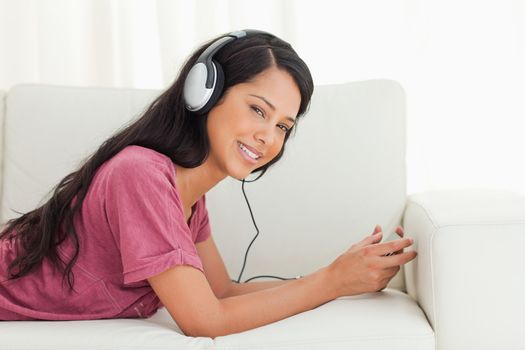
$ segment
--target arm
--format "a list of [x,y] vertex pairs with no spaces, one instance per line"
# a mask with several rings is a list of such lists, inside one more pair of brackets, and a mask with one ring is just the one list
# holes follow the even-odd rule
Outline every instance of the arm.
[[204,272],[207,279],[215,295],[219,300],[228,297],[241,295],[286,284],[291,280],[271,281],[262,281],[243,283],[236,283],[232,281],[228,273],[223,260],[214,241],[213,236],[208,237],[210,238],[196,244],[196,248],[203,264]]
[[224,297],[238,296],[262,290],[284,285],[288,283],[293,280],[280,280],[278,281],[262,281],[254,282],[240,283],[232,282],[229,289],[225,294]]
[[218,299],[213,292],[204,274],[193,266],[179,265],[148,279],[150,284],[177,324],[186,335],[197,337],[216,337],[245,331],[278,321],[296,314],[312,309],[329,301],[336,298],[336,292],[328,287],[329,269],[323,268],[301,279],[288,281],[278,286],[246,294]]
[[301,279],[290,280],[280,285],[246,294],[219,299],[212,289],[204,273],[192,266],[178,265],[148,279],[149,283],[176,323],[185,334],[196,337],[216,337],[241,332],[269,324],[317,307],[342,295],[355,295],[368,292],[374,292],[382,289],[399,270],[399,266],[415,258],[415,252],[403,253],[385,257],[386,253],[403,249],[413,244],[408,238],[385,243],[376,244],[381,237],[379,233],[364,238],[342,254],[329,265]]
[[[329,268],[323,268],[301,279],[272,282],[267,282],[266,289],[249,292],[247,294],[228,297],[221,300],[221,308],[224,314],[224,323],[225,327],[222,331],[226,334],[235,333],[254,328],[281,320],[299,313],[310,310],[336,298],[336,291],[329,289]],[[252,285],[264,285],[265,281],[261,283],[252,283]],[[267,287],[273,283],[274,287]]]

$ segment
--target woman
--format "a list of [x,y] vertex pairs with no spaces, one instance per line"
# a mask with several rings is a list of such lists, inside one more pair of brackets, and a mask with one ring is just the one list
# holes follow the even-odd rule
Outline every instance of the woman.
[[[301,279],[288,281],[235,284],[231,281],[211,235],[205,200],[205,193],[227,176],[243,179],[252,173],[264,174],[270,166],[280,159],[291,132],[307,109],[313,90],[313,82],[308,68],[288,43],[268,33],[257,31],[239,31],[220,36],[197,49],[184,65],[176,81],[150,105],[142,117],[110,138],[76,171],[66,176],[55,188],[50,199],[40,207],[8,222],[0,234],[0,320],[66,320],[141,317],[150,317],[163,305],[186,335],[215,337],[255,328],[316,307],[340,296],[382,290],[403,264],[415,258],[415,252],[402,252],[412,242],[407,238],[379,244],[382,235],[380,227],[325,267]],[[397,232],[402,237],[402,228],[398,227]]]

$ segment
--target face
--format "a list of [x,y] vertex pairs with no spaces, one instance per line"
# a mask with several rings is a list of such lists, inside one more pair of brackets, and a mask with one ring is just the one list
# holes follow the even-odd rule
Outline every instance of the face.
[[291,75],[285,71],[273,67],[262,72],[251,81],[233,86],[224,94],[222,99],[208,114],[207,126],[210,143],[210,154],[208,160],[223,176],[231,176],[237,179],[244,179],[254,170],[270,162],[282,149],[286,133],[293,126],[300,106],[301,98],[300,92]]

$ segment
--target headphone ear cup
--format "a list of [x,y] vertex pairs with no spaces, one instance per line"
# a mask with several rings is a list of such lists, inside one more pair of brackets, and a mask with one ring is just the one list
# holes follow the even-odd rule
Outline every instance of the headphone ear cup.
[[213,91],[208,101],[199,112],[199,114],[204,114],[209,112],[217,102],[223,91],[224,83],[224,73],[220,64],[216,60],[212,60],[212,63],[216,69],[217,77]]

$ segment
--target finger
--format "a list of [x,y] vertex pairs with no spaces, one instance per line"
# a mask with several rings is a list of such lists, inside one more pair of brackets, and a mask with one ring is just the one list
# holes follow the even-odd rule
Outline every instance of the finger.
[[386,255],[384,254],[395,252],[405,248],[413,244],[413,240],[410,238],[401,238],[403,239],[398,239],[384,243],[380,243],[376,245],[372,248],[370,248],[374,250],[371,252],[375,255]]
[[[404,231],[402,227],[400,226],[398,226],[395,231],[402,239],[404,236]],[[392,256],[394,254],[398,254],[403,253],[403,251],[405,250],[401,249],[393,253],[392,252]]]
[[405,264],[410,261],[417,257],[417,253],[415,250],[411,250],[400,254],[389,256],[385,256],[381,257],[380,262],[381,260],[380,264],[384,267],[383,268],[394,266],[399,266]]
[[404,252],[404,249],[401,249],[394,252],[391,252],[384,255],[385,256],[390,256],[400,254]]
[[376,235],[377,234],[381,233],[381,234],[378,239],[374,239],[372,243],[373,244],[380,242],[383,236],[382,233],[382,229],[380,225],[378,225],[380,224],[376,225],[372,234],[372,236]]
[[382,237],[382,232],[378,232],[370,236],[367,236],[362,240],[354,245],[354,246],[359,247],[363,247],[369,245],[374,244],[381,241]]

